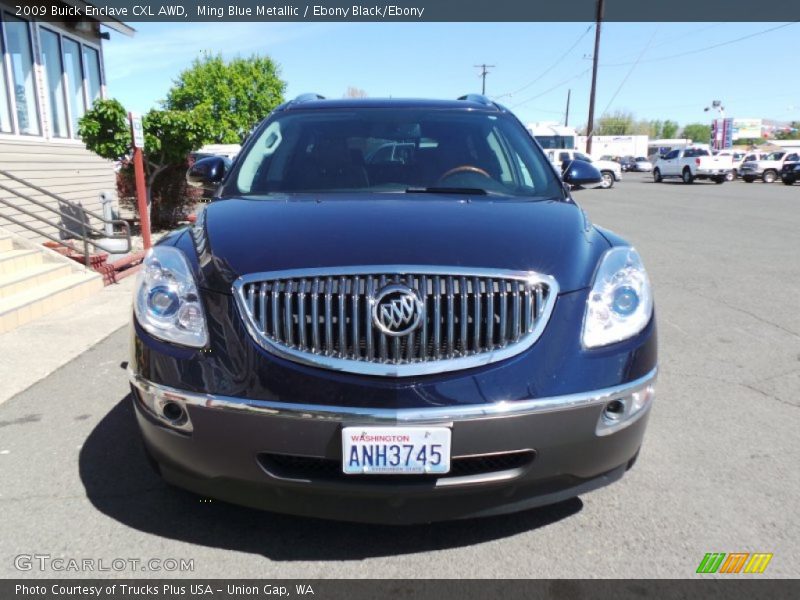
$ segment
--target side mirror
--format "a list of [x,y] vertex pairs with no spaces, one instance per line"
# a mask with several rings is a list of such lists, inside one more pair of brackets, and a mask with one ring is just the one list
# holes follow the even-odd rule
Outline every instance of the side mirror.
[[583,185],[602,182],[602,176],[599,170],[590,163],[587,162],[574,160],[575,161],[564,161],[562,164],[562,180],[566,183],[572,185]]
[[186,174],[186,180],[188,185],[211,192],[215,191],[224,178],[225,173],[229,170],[232,163],[230,160],[224,157],[213,156],[204,158],[195,162],[193,166],[189,168]]

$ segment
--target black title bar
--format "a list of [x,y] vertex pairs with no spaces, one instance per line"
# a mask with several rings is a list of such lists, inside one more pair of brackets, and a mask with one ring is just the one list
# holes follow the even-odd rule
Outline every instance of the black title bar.
[[[333,0],[289,1],[251,0],[178,0],[174,2],[141,0],[24,0],[12,6],[12,11],[19,16],[35,17],[41,20],[62,20],[66,18],[83,18],[129,22],[241,22],[254,21],[367,22],[518,22],[595,21],[597,14],[597,0]],[[603,20],[619,22],[709,22],[730,21],[752,22],[753,18],[753,0],[605,0]],[[757,21],[783,22],[800,20],[800,0],[772,0],[758,5]]]

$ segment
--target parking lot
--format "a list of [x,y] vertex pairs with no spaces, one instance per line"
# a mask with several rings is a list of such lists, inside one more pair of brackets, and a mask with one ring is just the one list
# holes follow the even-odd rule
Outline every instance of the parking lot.
[[[800,549],[800,435],[800,185],[725,183],[653,183],[649,175],[632,173],[610,190],[580,190],[574,195],[595,222],[630,239],[640,251],[654,284],[659,332],[661,370],[656,401],[639,462],[620,483],[558,505],[504,517],[401,528],[326,522],[276,515],[218,503],[167,487],[148,467],[139,445],[123,366],[128,354],[128,332],[122,329],[41,382],[0,406],[0,504],[3,524],[0,539],[0,577],[41,576],[40,572],[15,570],[14,556],[34,553],[70,558],[194,559],[194,572],[157,573],[165,576],[226,577],[382,578],[691,577],[706,552],[766,552],[775,554],[764,576],[795,577]],[[149,572],[122,570],[108,576],[152,576]],[[47,572],[46,576],[90,576],[94,574]]]

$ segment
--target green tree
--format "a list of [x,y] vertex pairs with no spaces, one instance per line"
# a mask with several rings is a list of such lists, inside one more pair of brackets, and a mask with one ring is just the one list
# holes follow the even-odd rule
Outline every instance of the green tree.
[[656,139],[662,138],[663,122],[660,120],[651,120],[649,123],[649,128],[648,133],[649,137]]
[[204,126],[209,133],[208,143],[240,143],[258,122],[282,102],[286,83],[279,78],[279,68],[269,57],[254,56],[247,58],[236,58],[226,63],[221,55],[207,56],[194,61],[191,67],[179,74],[162,105],[166,110],[190,112],[194,120]]
[[633,132],[634,126],[634,118],[632,113],[625,111],[616,111],[613,113],[601,116],[594,128],[594,135],[629,135]]
[[131,141],[131,135],[128,123],[127,112],[121,103],[115,99],[101,100],[95,102],[90,110],[80,119],[78,132],[82,140],[90,150],[104,158],[115,161],[121,160],[128,154]]
[[678,134],[679,126],[677,122],[670,120],[665,120],[662,125],[661,133],[661,137],[665,139],[673,139]]
[[700,123],[691,123],[693,124],[688,124],[683,128],[682,137],[690,139],[694,142],[701,143],[708,143],[711,137],[711,126]]
[[[181,165],[185,162],[187,155],[204,144],[209,136],[204,124],[194,119],[191,114],[183,112],[158,110],[154,109],[148,112],[142,119],[145,136],[144,159],[147,180],[146,184],[148,205],[152,205],[154,185],[158,176],[171,167]],[[120,161],[130,157],[131,153],[131,135],[126,111],[120,102],[114,99],[96,101],[93,106],[79,121],[79,133],[86,146],[92,151],[109,160]]]

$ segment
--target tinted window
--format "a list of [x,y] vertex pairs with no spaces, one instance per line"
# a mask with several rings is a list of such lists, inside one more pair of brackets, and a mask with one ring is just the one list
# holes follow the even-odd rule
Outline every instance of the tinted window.
[[669,160],[674,159],[678,156],[679,152],[679,150],[674,150],[670,152],[664,157],[664,158]]
[[559,180],[528,134],[515,120],[499,115],[462,111],[403,109],[359,108],[350,110],[319,110],[279,112],[260,130],[240,160],[231,182],[237,187],[225,192],[259,195],[277,192],[397,192],[412,188],[442,187],[483,189],[505,195],[558,197],[562,194]]

